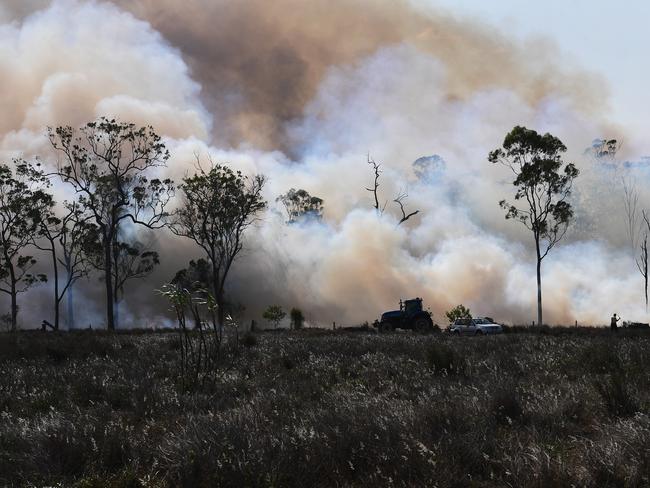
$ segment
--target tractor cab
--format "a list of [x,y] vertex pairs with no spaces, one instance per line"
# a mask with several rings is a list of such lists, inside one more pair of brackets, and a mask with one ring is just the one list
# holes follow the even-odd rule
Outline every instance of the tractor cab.
[[410,299],[403,302],[400,299],[400,310],[403,311],[406,317],[411,317],[416,314],[423,311],[422,304],[422,298],[416,298],[414,299]]
[[423,303],[422,298],[407,299],[406,301],[399,300],[399,310],[395,310],[383,313],[380,320],[376,324],[380,331],[389,331],[397,328],[404,329],[414,329],[420,331],[424,331],[432,329],[433,325],[431,319],[430,313],[423,310]]

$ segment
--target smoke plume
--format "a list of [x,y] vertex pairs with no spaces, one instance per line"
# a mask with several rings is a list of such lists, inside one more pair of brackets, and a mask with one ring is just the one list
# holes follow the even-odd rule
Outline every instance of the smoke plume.
[[[270,207],[247,237],[246,249],[235,268],[227,291],[232,300],[245,304],[249,318],[258,318],[261,310],[272,303],[302,308],[310,322],[351,324],[373,319],[404,297],[422,296],[441,324],[449,307],[463,302],[475,312],[510,322],[528,322],[533,319],[536,296],[531,236],[520,225],[506,221],[496,202],[513,194],[507,170],[488,164],[486,156],[517,123],[559,136],[570,149],[568,157],[582,169],[574,199],[579,219],[568,237],[544,262],[545,317],[552,323],[603,323],[613,311],[639,321],[644,315],[641,282],[626,242],[618,170],[595,164],[582,154],[595,136],[614,137],[621,131],[607,120],[607,90],[596,76],[563,66],[559,49],[538,40],[516,45],[492,29],[405,1],[347,0],[244,0],[236,2],[221,0],[9,1],[0,6],[0,157],[39,156],[49,165],[55,161],[44,135],[46,126],[79,125],[102,115],[154,126],[173,152],[167,174],[178,180],[194,170],[195,156],[227,163],[246,173],[263,173],[270,179],[264,193]],[[165,306],[151,292],[201,253],[192,244],[162,232],[147,238],[161,250],[162,267],[144,283],[133,284],[121,316],[134,325],[153,325],[163,320]],[[303,188],[325,201],[324,220],[289,225],[274,199],[291,188]],[[74,298],[86,304],[85,322],[102,323],[101,287],[94,278]],[[42,287],[30,293],[30,300],[40,307],[22,308],[24,322],[40,320],[49,312],[49,288]],[[372,207],[372,172],[366,161],[369,152],[382,166],[380,193],[387,210],[380,217]],[[421,211],[401,226],[393,200],[399,192],[408,193],[407,208]],[[67,197],[63,188],[56,186],[58,202]]]

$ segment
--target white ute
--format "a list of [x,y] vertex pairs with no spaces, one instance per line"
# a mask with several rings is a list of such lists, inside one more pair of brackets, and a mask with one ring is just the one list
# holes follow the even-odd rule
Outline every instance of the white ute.
[[497,334],[502,333],[503,329],[501,325],[494,323],[491,319],[483,318],[463,318],[461,319],[456,319],[449,327],[449,332],[456,335],[478,335]]

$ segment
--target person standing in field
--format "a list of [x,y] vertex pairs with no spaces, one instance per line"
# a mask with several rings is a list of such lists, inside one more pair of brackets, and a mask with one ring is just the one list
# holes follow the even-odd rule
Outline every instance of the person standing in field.
[[610,326],[611,330],[611,331],[616,332],[618,327],[617,328],[617,323],[620,319],[620,317],[617,317],[617,315],[615,312],[611,318]]

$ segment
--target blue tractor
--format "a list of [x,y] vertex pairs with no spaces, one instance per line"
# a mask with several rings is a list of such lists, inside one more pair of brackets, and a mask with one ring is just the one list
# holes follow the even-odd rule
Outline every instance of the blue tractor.
[[422,332],[433,330],[433,324],[430,312],[423,310],[422,302],[422,298],[416,298],[403,301],[400,299],[400,309],[386,312],[382,314],[380,320],[375,322],[375,326],[378,328],[379,332],[388,332],[398,328],[403,329],[410,329]]

